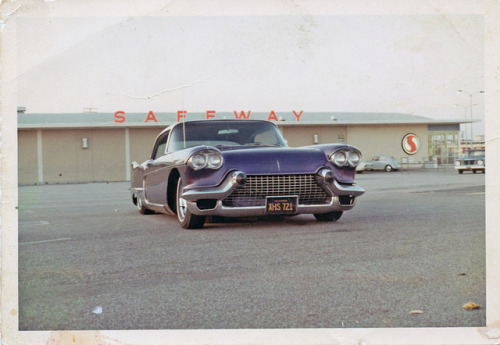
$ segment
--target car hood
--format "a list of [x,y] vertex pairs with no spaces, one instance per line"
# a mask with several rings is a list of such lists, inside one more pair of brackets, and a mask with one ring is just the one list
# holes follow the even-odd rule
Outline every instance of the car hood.
[[261,148],[226,148],[220,149],[224,158],[224,167],[227,169],[238,169],[242,170],[247,174],[283,174],[292,173],[296,174],[305,173],[312,173],[317,171],[321,167],[329,164],[326,155],[320,150],[309,148],[295,148],[281,147]]

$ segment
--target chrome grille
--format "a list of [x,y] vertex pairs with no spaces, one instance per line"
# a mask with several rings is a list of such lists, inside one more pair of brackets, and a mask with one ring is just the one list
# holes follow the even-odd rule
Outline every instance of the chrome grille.
[[223,206],[232,207],[264,206],[266,196],[298,196],[298,203],[304,205],[309,205],[328,204],[332,198],[316,183],[314,174],[298,174],[296,175],[249,175],[245,184],[239,187],[229,196],[222,201]]

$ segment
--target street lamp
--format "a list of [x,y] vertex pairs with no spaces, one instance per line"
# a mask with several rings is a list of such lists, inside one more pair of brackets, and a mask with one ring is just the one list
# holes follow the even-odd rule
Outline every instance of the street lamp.
[[470,103],[469,101],[470,111],[471,125],[470,127],[471,137],[470,139],[471,149],[473,145],[473,132],[472,113],[472,109],[473,105],[472,102],[472,98],[475,94],[484,93],[486,92],[482,90],[481,91],[477,91],[472,93],[467,92],[463,90],[457,90],[458,93],[464,93],[468,95],[469,97]]
[[[464,119],[467,120],[467,108],[470,106],[466,105],[458,104],[454,104],[455,107],[462,107],[464,110]],[[464,132],[462,134],[464,140],[465,140],[465,136],[467,133],[467,132],[465,129]],[[472,106],[476,106],[479,104],[472,104]]]

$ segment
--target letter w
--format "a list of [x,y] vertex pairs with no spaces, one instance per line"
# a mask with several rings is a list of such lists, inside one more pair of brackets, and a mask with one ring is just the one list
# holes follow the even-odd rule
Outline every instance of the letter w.
[[240,118],[249,119],[251,112],[252,111],[248,111],[248,115],[247,113],[246,115],[244,111],[240,111],[239,115],[236,110],[235,112],[234,110],[235,118],[238,119],[242,119]]

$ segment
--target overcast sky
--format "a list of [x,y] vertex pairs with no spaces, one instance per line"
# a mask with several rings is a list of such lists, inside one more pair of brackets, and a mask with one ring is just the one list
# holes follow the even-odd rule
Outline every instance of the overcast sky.
[[[164,112],[217,110],[288,111],[303,110],[305,117],[308,111],[385,112],[411,113],[437,119],[470,119],[469,95],[456,92],[461,89],[471,94],[484,89],[484,18],[478,15],[306,16],[285,16],[208,16],[107,18],[99,17],[75,18],[18,18],[18,103],[30,112],[83,112],[84,108],[94,107],[100,112]],[[473,118],[484,119],[484,95],[476,93],[473,98]],[[475,133],[483,133],[483,125],[476,124]]]

